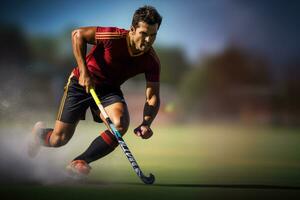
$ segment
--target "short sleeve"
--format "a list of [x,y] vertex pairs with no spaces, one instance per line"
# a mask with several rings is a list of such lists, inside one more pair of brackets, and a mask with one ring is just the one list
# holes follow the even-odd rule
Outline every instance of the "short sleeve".
[[103,43],[103,41],[105,41],[115,39],[119,39],[126,36],[128,31],[124,29],[122,29],[115,27],[102,27],[98,26],[96,29],[95,38],[96,44]]
[[102,39],[102,34],[101,34],[103,31],[104,27],[99,27],[99,26],[96,28],[95,39],[97,45],[103,42]]

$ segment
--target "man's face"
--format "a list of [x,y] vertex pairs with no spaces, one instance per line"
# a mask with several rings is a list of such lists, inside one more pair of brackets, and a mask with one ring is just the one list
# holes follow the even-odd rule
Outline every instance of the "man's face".
[[132,40],[135,46],[136,50],[144,52],[148,51],[154,42],[156,38],[157,30],[158,32],[158,24],[152,25],[150,25],[144,22],[139,22],[137,27],[136,28],[132,27]]

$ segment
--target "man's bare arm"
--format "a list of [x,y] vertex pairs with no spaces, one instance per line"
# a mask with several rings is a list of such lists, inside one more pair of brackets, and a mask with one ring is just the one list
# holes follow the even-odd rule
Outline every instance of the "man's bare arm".
[[160,98],[159,94],[160,84],[159,82],[147,82],[146,89],[146,100],[144,108],[143,116],[143,120],[142,125],[150,126],[157,114],[160,106]]
[[85,87],[87,92],[88,92],[91,87],[94,87],[94,84],[88,72],[88,71],[85,59],[86,55],[87,48],[87,44],[96,44],[95,38],[96,28],[97,27],[83,27],[72,31],[72,41],[73,53],[77,62],[80,74],[79,80],[79,84]]
[[143,116],[143,120],[141,125],[134,129],[134,133],[144,139],[146,139],[150,138],[153,134],[153,132],[150,127],[152,123],[158,112],[160,105],[159,89],[160,85],[159,82],[147,82],[146,91],[146,100],[144,108]]

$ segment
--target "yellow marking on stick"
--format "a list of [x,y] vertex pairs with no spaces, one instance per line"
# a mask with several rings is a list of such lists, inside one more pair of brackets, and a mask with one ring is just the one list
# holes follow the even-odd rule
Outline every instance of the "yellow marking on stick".
[[101,102],[96,93],[94,89],[92,89],[94,88],[90,89],[90,92],[95,101],[98,106],[99,104],[100,106]]

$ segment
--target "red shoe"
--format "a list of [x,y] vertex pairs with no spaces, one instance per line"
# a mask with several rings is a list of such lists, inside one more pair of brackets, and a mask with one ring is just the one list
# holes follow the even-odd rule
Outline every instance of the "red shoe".
[[89,173],[91,169],[91,168],[86,161],[82,160],[73,160],[66,168],[68,174],[75,178],[82,178],[86,177]]
[[29,156],[33,158],[34,157],[37,155],[41,147],[39,135],[41,135],[41,132],[44,127],[45,129],[45,125],[44,122],[38,121],[34,126],[32,130],[32,135],[30,140],[28,144],[28,152],[27,152]]

